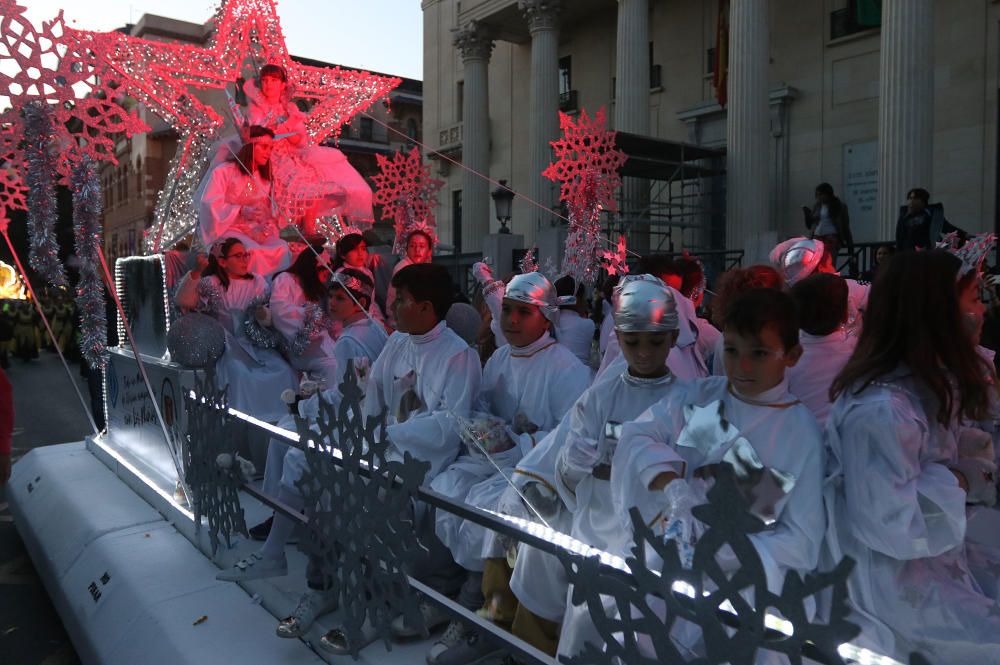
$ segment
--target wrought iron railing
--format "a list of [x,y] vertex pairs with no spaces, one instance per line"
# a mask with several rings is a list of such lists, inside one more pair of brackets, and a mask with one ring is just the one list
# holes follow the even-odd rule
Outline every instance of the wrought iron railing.
[[[897,662],[848,643],[860,630],[846,618],[846,580],[853,563],[845,560],[832,571],[803,577],[791,572],[779,595],[769,591],[765,571],[748,535],[765,527],[748,512],[743,497],[724,465],[708,495],[709,503],[693,510],[706,529],[694,547],[692,565],[683,564],[674,540],[666,541],[646,526],[635,509],[631,515],[635,546],[627,557],[601,551],[536,523],[467,505],[431,490],[422,482],[430,465],[408,456],[391,455],[385,431],[385,414],[366,419],[362,415],[362,392],[353,368],[347,368],[337,408],[321,399],[316,420],[296,419],[296,432],[268,425],[228,407],[225,389],[219,390],[207,375],[185,399],[192,416],[185,447],[185,472],[193,494],[196,522],[207,525],[213,549],[236,534],[248,535],[239,493],[247,492],[308,528],[305,550],[319,561],[324,578],[332,580],[340,598],[343,632],[355,658],[362,647],[362,626],[374,626],[383,640],[389,640],[389,621],[399,613],[420,625],[415,591],[489,636],[526,663],[556,665],[554,659],[408,575],[408,565],[420,549],[408,509],[415,501],[453,514],[558,558],[575,590],[573,603],[586,603],[605,648],[591,647],[565,662],[575,665],[652,662],[679,664],[689,662],[669,637],[676,620],[699,626],[708,655],[698,663],[752,662],[758,649],[781,653],[798,663],[803,656],[821,664],[840,665],[850,660],[888,664]],[[235,438],[226,432],[242,420],[264,429],[274,438],[304,451],[310,469],[299,484],[308,510],[304,516],[254,488],[239,474]],[[834,605],[829,624],[808,619],[804,600],[829,588]],[[714,558],[723,546],[737,553],[739,570],[722,572]],[[614,608],[606,613],[603,598],[614,598]]]

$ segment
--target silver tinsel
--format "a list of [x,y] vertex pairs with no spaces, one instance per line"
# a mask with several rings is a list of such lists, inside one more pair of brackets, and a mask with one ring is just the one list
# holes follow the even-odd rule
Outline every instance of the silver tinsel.
[[28,186],[27,205],[27,217],[29,236],[29,263],[46,281],[55,286],[68,287],[68,282],[64,268],[59,258],[59,250],[54,231],[57,215],[55,184],[56,180],[56,167],[53,150],[50,143],[53,132],[51,112],[45,104],[28,104],[24,107],[25,145],[24,152],[27,169],[25,180]]
[[171,327],[167,336],[167,346],[171,356],[171,360],[187,367],[198,368],[212,367],[225,350],[225,332],[221,325],[212,317],[197,312],[193,312],[180,317]]
[[293,356],[301,356],[309,345],[312,339],[329,328],[330,323],[325,315],[322,307],[316,303],[309,303],[306,307],[303,324],[296,334],[288,349],[288,353]]
[[102,210],[100,185],[94,164],[89,158],[84,158],[74,169],[72,174],[73,204],[73,221],[76,255],[80,261],[79,276],[75,299],[80,319],[80,348],[83,356],[92,369],[103,369],[107,362],[106,348],[107,334],[104,287],[98,267],[101,263],[102,228],[100,219]]
[[256,317],[257,308],[269,306],[270,293],[265,293],[251,300],[245,310],[245,316],[243,324],[244,332],[253,345],[260,348],[271,349],[277,348],[279,341],[278,335],[273,328],[262,325]]
[[211,277],[202,277],[197,284],[197,292],[201,300],[205,302],[205,310],[211,315],[219,317],[228,316],[227,309],[225,305],[221,290],[217,281]]

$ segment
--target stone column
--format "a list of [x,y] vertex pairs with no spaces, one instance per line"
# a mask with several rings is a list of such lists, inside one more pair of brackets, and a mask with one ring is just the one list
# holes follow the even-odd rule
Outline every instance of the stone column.
[[768,0],[732,0],[730,4],[729,33],[727,136],[727,216],[726,249],[743,249],[746,253],[744,266],[766,258],[767,252],[776,241],[776,233],[770,218],[769,156],[770,152],[769,65],[769,23]]
[[900,206],[906,203],[905,198],[909,189],[920,187],[931,190],[933,147],[934,60],[933,53],[934,39],[933,0],[886,0],[883,4],[880,63],[879,137],[879,237],[882,241],[895,239],[895,227]]
[[490,160],[490,132],[488,90],[488,65],[494,43],[483,26],[474,21],[454,31],[453,43],[461,53],[464,71],[462,108],[463,118],[462,143],[462,161],[465,168],[462,175],[462,246],[456,251],[465,251],[480,247],[483,238],[489,233],[491,216],[490,209],[489,182],[478,174],[489,176]]
[[[529,194],[533,200],[549,208],[553,207],[559,198],[553,182],[542,176],[541,172],[551,163],[552,155],[550,142],[559,138],[558,27],[558,16],[560,8],[560,0],[519,0],[518,6],[527,19],[531,38],[531,80],[529,106],[529,155],[530,183]],[[535,221],[536,228],[549,225],[556,219],[542,209],[532,206],[532,217]]]
[[[649,135],[649,102],[650,74],[649,51],[649,0],[618,0],[617,47],[614,123],[614,130],[643,135]],[[628,222],[629,248],[643,255],[649,251],[649,210],[650,196],[648,179],[624,178],[622,186],[622,200],[621,217]]]

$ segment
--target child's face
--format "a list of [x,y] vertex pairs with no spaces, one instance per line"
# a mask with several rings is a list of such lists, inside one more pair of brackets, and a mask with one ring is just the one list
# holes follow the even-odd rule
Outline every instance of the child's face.
[[798,345],[786,351],[775,326],[769,325],[763,328],[757,336],[745,336],[730,328],[724,329],[724,367],[729,381],[740,394],[749,397],[754,397],[778,385],[783,380],[786,369],[795,365],[803,350]]
[[435,324],[427,315],[427,309],[432,307],[429,301],[416,301],[407,288],[398,288],[396,298],[393,303],[394,314],[396,321],[396,327],[398,331],[409,334],[424,334]]
[[522,347],[528,345],[539,339],[549,328],[549,322],[537,306],[510,299],[504,299],[502,304],[500,325],[504,335],[512,346]]
[[335,287],[331,289],[328,305],[330,318],[336,321],[343,322],[361,311],[343,287]]
[[261,91],[265,98],[272,102],[278,99],[284,91],[285,83],[277,76],[263,76],[261,79]]
[[677,331],[665,332],[628,332],[616,331],[617,336],[622,353],[628,364],[630,375],[640,378],[655,378],[667,374],[666,360],[677,339]]
[[413,233],[410,237],[407,243],[406,254],[411,261],[416,264],[429,262],[431,259],[431,249],[430,244],[425,236],[421,233]]
[[362,241],[354,248],[344,254],[344,262],[349,266],[357,268],[366,266],[368,259],[368,252],[366,243]]

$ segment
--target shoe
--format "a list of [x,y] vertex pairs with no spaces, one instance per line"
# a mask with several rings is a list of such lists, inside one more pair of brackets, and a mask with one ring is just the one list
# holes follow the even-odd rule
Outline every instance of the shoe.
[[498,662],[505,653],[477,631],[467,628],[465,624],[457,621],[452,621],[445,633],[433,644],[427,655],[427,665],[476,665],[486,661]]
[[263,522],[249,529],[249,534],[252,539],[259,541],[265,541],[269,534],[273,524],[273,515]]
[[307,632],[318,617],[322,615],[336,610],[338,606],[338,595],[335,590],[327,591],[321,591],[309,590],[302,595],[291,615],[280,621],[276,629],[277,636],[283,638],[298,638]]
[[323,651],[341,656],[353,655],[353,651],[360,651],[372,643],[378,638],[378,633],[367,619],[363,625],[356,649],[351,650],[353,646],[342,628],[334,628],[327,632],[319,641],[319,645]]
[[232,568],[224,570],[217,574],[216,579],[222,581],[238,582],[264,578],[286,576],[288,571],[286,559],[283,555],[280,559],[272,559],[264,558],[260,552],[255,552],[236,563]]
[[[451,619],[450,615],[434,603],[425,600],[420,602],[419,609],[425,629],[429,632],[446,623]],[[423,635],[423,628],[411,626],[406,622],[404,615],[400,615],[391,622],[391,631],[394,639],[406,639]]]

